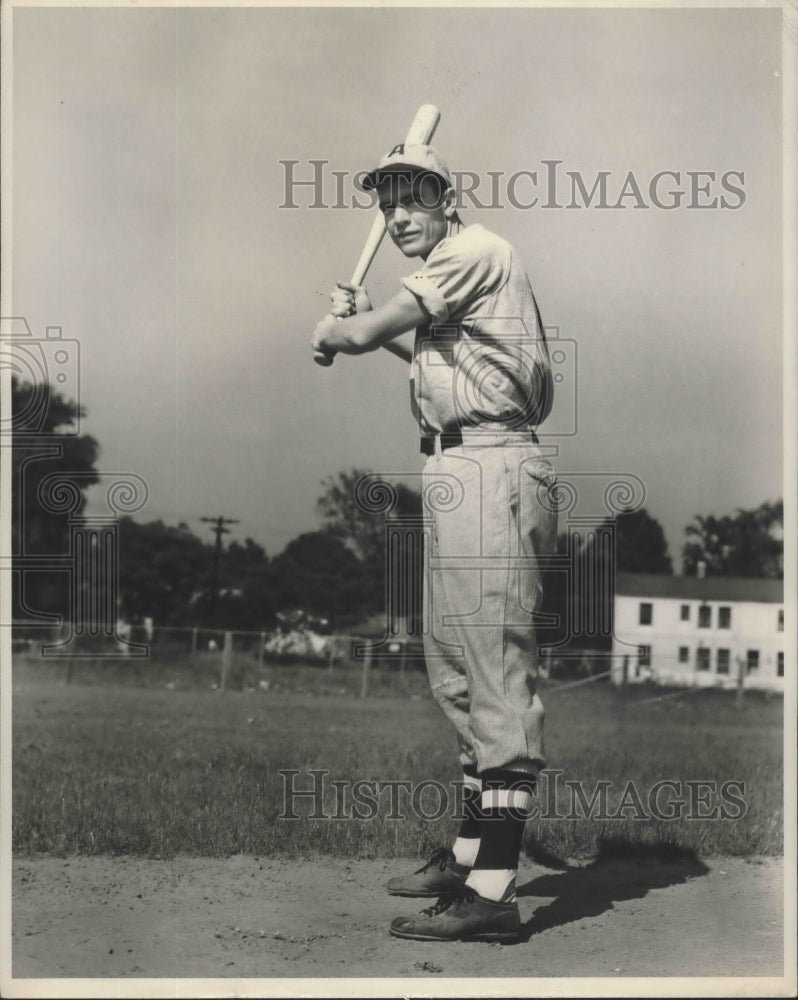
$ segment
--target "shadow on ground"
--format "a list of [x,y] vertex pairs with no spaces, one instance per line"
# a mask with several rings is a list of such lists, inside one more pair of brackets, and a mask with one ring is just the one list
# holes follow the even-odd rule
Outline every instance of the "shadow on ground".
[[631,845],[622,839],[605,838],[600,841],[596,857],[586,866],[573,866],[553,858],[547,859],[548,866],[562,869],[555,873],[542,875],[517,887],[518,897],[538,896],[553,897],[550,903],[542,905],[523,926],[519,943],[524,943],[540,932],[587,918],[595,918],[614,908],[614,903],[643,898],[650,891],[684,883],[689,879],[705,875],[710,871],[693,850],[669,843],[637,844]]

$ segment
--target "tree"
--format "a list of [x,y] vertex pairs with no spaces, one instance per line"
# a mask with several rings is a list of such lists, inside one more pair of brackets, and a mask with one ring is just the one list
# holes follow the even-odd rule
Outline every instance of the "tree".
[[[324,491],[316,504],[325,527],[342,539],[360,559],[365,561],[384,553],[385,525],[386,515],[393,518],[418,514],[421,510],[421,498],[418,492],[400,483],[390,483],[378,474],[364,469],[354,468],[322,481]],[[394,500],[388,511],[383,510],[381,501],[390,493]]]
[[607,518],[595,527],[579,526],[557,537],[557,554],[567,566],[567,570],[551,568],[544,573],[542,613],[555,616],[560,624],[556,627],[541,624],[537,629],[537,639],[540,644],[561,647],[606,649],[611,648],[614,610],[613,541],[614,536],[614,572],[671,573],[672,567],[663,530],[660,525],[645,509],[637,510],[627,509],[614,518]]
[[243,544],[232,541],[223,554],[221,572],[221,588],[217,610],[222,627],[246,629],[263,629],[272,627],[276,619],[276,613],[281,604],[278,585],[279,575],[264,549],[250,538],[246,538]]
[[[214,546],[195,535],[185,523],[170,527],[159,520],[141,524],[126,516],[120,520],[120,546],[122,614],[130,621],[139,623],[146,617],[153,617],[159,625],[208,627],[211,613],[211,570],[214,558]],[[262,547],[248,537],[244,543],[232,542],[223,553],[215,624],[222,629],[258,630],[272,627],[280,603],[275,569]]]
[[138,523],[130,517],[122,517],[120,521],[120,586],[123,616],[130,621],[139,622],[149,616],[161,625],[199,625],[204,623],[204,611],[209,604],[209,570],[213,557],[213,549],[192,533],[185,523],[169,527],[161,521]]
[[360,560],[344,543],[338,535],[328,529],[304,534],[291,541],[275,560],[275,576],[280,581],[279,600],[281,609],[300,609],[317,617],[327,619],[334,631],[357,621],[369,605],[372,597],[371,584]]
[[[85,490],[100,480],[95,467],[100,447],[94,437],[74,433],[85,411],[73,401],[67,400],[46,384],[34,385],[11,376],[12,442],[12,552],[18,572],[14,574],[13,595],[13,615],[22,618],[43,614],[65,615],[68,611],[68,572],[47,565],[47,558],[69,555],[72,526],[81,521],[86,502]],[[30,556],[41,557],[42,568],[34,569],[23,561]],[[71,502],[61,504],[66,497]]]
[[541,611],[545,616],[556,616],[557,625],[537,625],[536,636],[539,645],[581,650],[588,649],[608,649],[612,641],[613,590],[610,571],[612,559],[610,521],[584,533],[580,530],[570,530],[557,535],[556,554],[561,561],[560,568],[548,568],[543,574],[543,598]]
[[659,522],[648,513],[645,508],[634,510],[624,510],[616,517],[616,571],[621,572],[647,573],[654,574],[671,574],[673,569],[664,532]]
[[[558,625],[542,624],[536,625],[536,641],[541,646],[561,646],[567,641],[568,635],[567,629],[570,582],[569,576],[560,571],[549,569],[543,572],[543,592],[540,613],[557,621]],[[557,535],[556,554],[564,558],[569,552],[569,537],[567,533]]]
[[695,520],[684,529],[688,539],[682,550],[683,572],[687,575],[696,575],[699,561],[704,561],[708,575],[727,576],[783,578],[783,501],[763,502],[759,507],[747,510],[738,508],[735,513],[718,517],[713,515],[704,516],[696,515]]
[[[415,521],[416,526],[403,533],[402,542],[392,551],[396,562],[412,564],[415,576],[411,586],[418,596],[421,592],[423,567],[421,558],[412,558],[411,548],[418,554],[421,548],[421,526],[422,501],[420,493],[401,483],[389,482],[376,474],[363,469],[354,468],[323,481],[324,492],[316,504],[326,530],[341,541],[358,560],[360,575],[364,583],[364,597],[360,612],[362,616],[385,611],[386,587],[393,592],[400,584],[401,571],[397,566],[395,579],[389,579],[386,550],[387,523],[404,520]],[[410,603],[418,608],[421,602],[417,599]]]

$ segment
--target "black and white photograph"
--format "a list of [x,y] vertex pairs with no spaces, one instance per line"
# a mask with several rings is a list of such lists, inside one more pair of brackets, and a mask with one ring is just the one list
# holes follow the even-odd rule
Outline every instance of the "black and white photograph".
[[798,12],[791,0],[697,3],[348,4],[9,0],[1,7],[0,493],[0,993],[9,997],[795,996],[796,988],[796,166]]

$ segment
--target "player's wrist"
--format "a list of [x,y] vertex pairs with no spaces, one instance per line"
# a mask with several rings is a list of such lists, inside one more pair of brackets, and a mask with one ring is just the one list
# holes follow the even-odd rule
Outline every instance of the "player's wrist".
[[331,341],[340,321],[336,317],[331,314],[326,314],[317,324],[311,343],[311,346],[314,352],[327,353],[334,352],[336,348]]

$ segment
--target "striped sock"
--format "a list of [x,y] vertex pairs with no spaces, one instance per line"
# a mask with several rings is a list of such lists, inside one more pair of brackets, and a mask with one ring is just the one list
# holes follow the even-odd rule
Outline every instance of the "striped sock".
[[457,863],[471,868],[475,862],[480,842],[481,820],[480,799],[482,784],[473,765],[465,765],[463,769],[463,817],[458,834],[452,849]]
[[535,776],[499,769],[492,769],[481,773],[483,788],[480,803],[483,816],[481,842],[472,870],[465,883],[487,899],[511,901],[514,897],[514,882],[517,872],[526,816],[531,809],[535,784]]

